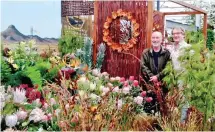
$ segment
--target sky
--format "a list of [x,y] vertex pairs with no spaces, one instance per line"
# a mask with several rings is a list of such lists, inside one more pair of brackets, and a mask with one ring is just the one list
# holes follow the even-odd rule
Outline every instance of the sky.
[[1,0],[1,31],[3,31],[7,29],[9,25],[14,25],[22,34],[27,35],[31,35],[30,31],[32,26],[35,31],[33,35],[37,35],[41,37],[50,37],[59,38],[61,34],[61,1],[59,0],[32,0],[34,1],[26,0]]

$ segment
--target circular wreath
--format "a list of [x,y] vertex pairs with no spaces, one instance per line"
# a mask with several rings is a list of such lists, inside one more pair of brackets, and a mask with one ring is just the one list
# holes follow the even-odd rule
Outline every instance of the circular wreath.
[[[117,50],[118,52],[130,50],[128,49],[131,48],[137,43],[137,37],[138,37],[140,33],[139,32],[139,25],[136,21],[136,19],[134,19],[131,12],[124,11],[121,9],[118,10],[113,12],[112,13],[112,17],[108,16],[105,23],[104,22],[103,37],[103,41],[114,50]],[[118,18],[120,17],[127,17],[129,21],[131,21],[132,26],[133,24],[133,30],[131,40],[130,38],[126,44],[121,44],[113,41],[111,36],[110,35],[110,26],[113,20],[117,19]]]

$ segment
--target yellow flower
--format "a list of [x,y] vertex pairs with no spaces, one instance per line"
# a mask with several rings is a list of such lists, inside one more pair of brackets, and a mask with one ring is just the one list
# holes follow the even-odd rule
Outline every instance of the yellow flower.
[[94,120],[99,121],[103,120],[102,119],[102,118],[101,114],[97,114],[96,116],[95,114]]
[[12,64],[13,68],[15,68],[17,70],[19,68],[17,64]]
[[71,66],[72,67],[78,67],[80,64],[81,63],[80,60],[76,59],[74,59],[73,61],[72,59]]
[[12,57],[11,57],[7,59],[8,63],[12,64],[14,61]]
[[12,51],[8,51],[8,53],[7,51],[8,55],[12,55]]

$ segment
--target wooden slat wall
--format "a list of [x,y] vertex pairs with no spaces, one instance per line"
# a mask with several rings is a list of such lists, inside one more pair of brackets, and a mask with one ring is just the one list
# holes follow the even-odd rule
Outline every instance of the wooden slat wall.
[[[140,25],[140,34],[138,38],[139,39],[138,44],[134,46],[135,47],[131,49],[126,53],[130,53],[139,58],[140,58],[142,52],[145,48],[146,47],[147,31],[146,24],[147,26],[147,1],[96,1],[94,4],[94,47],[96,47],[101,43],[103,42],[102,37],[103,39],[102,29],[103,31],[103,25],[105,21],[107,16],[111,16],[111,13],[116,10],[121,9],[132,12],[135,18]],[[140,72],[140,65],[139,61],[132,56],[114,51],[113,51],[108,47],[107,46],[103,67],[102,66],[102,71],[106,71],[107,72],[112,76],[119,76],[128,78],[130,76],[134,76],[137,80]],[[95,58],[96,57],[94,53],[94,60]]]

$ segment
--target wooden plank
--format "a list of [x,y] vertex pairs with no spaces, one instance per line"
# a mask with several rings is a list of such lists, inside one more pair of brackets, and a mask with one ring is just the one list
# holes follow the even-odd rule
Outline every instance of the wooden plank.
[[201,12],[206,14],[207,12],[203,10],[200,8],[194,6],[190,4],[180,1],[172,0],[168,0],[172,2],[183,6],[194,10],[198,12]]
[[95,1],[94,4],[94,26],[93,41],[93,63],[95,66],[96,62],[97,48],[98,40],[97,35],[98,37],[98,25],[97,27],[98,23],[98,5],[99,5],[98,1]]
[[151,46],[151,38],[153,26],[153,0],[150,1],[149,0],[147,6],[148,4],[148,13],[147,28],[147,33],[146,31],[147,35],[147,39],[146,48],[150,48]]
[[205,41],[205,48],[206,48],[207,34],[207,14],[204,14],[204,18],[203,29],[204,41],[205,39],[204,43]]
[[204,14],[201,12],[196,11],[190,12],[191,11],[187,12],[161,12],[165,14],[163,15],[182,15],[187,14],[187,15],[200,14]]

